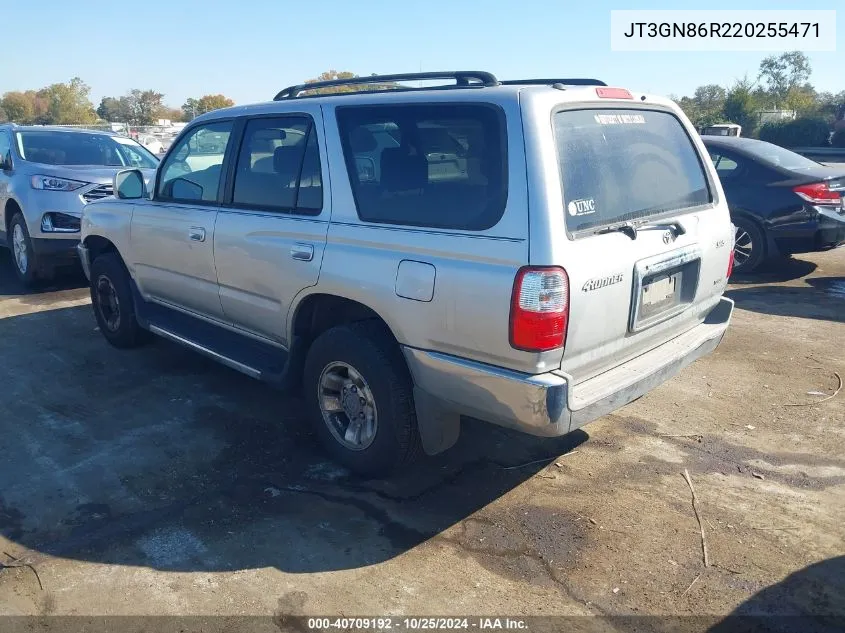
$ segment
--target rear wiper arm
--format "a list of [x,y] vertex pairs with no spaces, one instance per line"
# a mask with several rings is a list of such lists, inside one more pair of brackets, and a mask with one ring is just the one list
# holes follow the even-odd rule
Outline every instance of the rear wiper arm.
[[670,221],[668,222],[644,223],[637,225],[637,229],[642,230],[662,230],[667,229],[673,231],[675,238],[685,234],[687,229],[678,221]]
[[637,239],[637,228],[632,222],[624,222],[607,226],[595,231],[595,234],[606,234],[614,232],[619,232],[625,234],[633,240]]

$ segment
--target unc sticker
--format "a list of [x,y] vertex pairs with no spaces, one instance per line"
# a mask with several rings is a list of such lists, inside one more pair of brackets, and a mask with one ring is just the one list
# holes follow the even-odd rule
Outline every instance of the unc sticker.
[[578,216],[591,214],[595,212],[595,200],[591,198],[589,199],[581,199],[570,201],[567,206],[569,214],[573,216]]

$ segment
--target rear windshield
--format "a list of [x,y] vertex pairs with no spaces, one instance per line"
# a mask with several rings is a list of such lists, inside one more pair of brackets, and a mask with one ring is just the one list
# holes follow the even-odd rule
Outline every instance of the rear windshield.
[[595,109],[562,111],[554,114],[554,126],[563,191],[567,229],[573,233],[623,221],[640,219],[710,203],[712,198],[702,163],[688,135],[678,119],[670,113],[643,110]]
[[772,166],[794,170],[819,168],[820,163],[816,162],[794,152],[768,142],[752,140],[748,140],[740,148],[752,157],[755,157]]
[[19,154],[25,160],[50,165],[73,166],[101,166],[155,168],[158,164],[158,159],[145,148],[131,139],[101,134],[51,130],[45,131],[18,131],[17,136]]

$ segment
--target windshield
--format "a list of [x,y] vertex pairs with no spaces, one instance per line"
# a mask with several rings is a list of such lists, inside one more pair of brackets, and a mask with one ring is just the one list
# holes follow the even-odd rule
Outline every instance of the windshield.
[[690,138],[678,119],[671,113],[645,110],[594,109],[561,111],[553,115],[560,173],[563,187],[566,223],[570,233],[685,209],[709,203],[712,199],[702,163]]
[[796,170],[817,168],[821,164],[803,156],[774,144],[762,141],[747,141],[747,143],[741,146],[741,149],[749,155],[762,161],[772,166],[788,169]]
[[102,134],[58,131],[54,130],[44,131],[34,130],[16,132],[18,150],[23,160],[51,165],[74,166],[108,166],[121,167],[156,168],[159,160],[144,147],[130,139]]

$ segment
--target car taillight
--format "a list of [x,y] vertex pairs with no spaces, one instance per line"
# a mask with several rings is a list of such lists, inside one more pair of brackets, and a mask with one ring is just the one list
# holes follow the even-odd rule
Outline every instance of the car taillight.
[[841,196],[840,192],[831,190],[827,182],[821,182],[793,187],[793,191],[805,200],[813,204],[828,205],[837,205],[841,203]]
[[565,343],[569,312],[569,283],[566,271],[559,267],[525,267],[517,273],[513,289],[510,319],[510,343],[513,348],[529,351],[545,351],[561,347]]
[[735,252],[733,248],[730,249],[729,259],[726,278],[730,279],[732,272],[734,266]]

